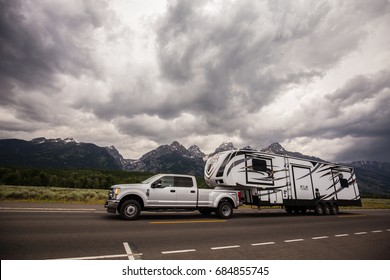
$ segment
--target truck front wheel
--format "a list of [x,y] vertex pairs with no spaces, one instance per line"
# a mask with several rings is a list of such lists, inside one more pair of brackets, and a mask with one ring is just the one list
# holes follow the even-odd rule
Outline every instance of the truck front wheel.
[[228,219],[232,217],[233,213],[233,208],[231,204],[229,202],[225,201],[221,201],[219,204],[217,210],[216,208],[216,213],[219,218],[224,219]]
[[120,215],[122,219],[129,220],[133,220],[137,219],[140,214],[141,210],[141,207],[139,203],[135,200],[128,200],[124,202],[120,209]]

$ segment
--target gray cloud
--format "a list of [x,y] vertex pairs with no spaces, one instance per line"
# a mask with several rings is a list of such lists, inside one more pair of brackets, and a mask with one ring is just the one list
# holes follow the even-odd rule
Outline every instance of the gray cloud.
[[85,41],[96,28],[101,27],[104,16],[99,8],[104,8],[99,1],[93,4],[87,1],[81,1],[68,4],[59,2],[22,1],[6,0],[0,2],[0,82],[2,86],[0,94],[1,106],[12,107],[18,118],[32,122],[45,122],[53,120],[53,103],[63,103],[63,98],[59,96],[64,84],[60,81],[59,76],[70,76],[78,79],[83,75],[91,75],[99,79],[102,74],[93,54],[92,49],[88,44],[94,41]]
[[[196,138],[200,144],[227,138],[238,139],[242,144],[265,145],[275,141],[282,142],[297,138],[318,139],[322,141],[349,138],[355,147],[348,147],[339,157],[366,156],[370,153],[357,153],[374,143],[379,150],[389,143],[389,66],[387,61],[378,69],[364,71],[360,74],[341,73],[340,81],[325,95],[317,96],[306,89],[325,78],[344,62],[368,47],[367,41],[378,25],[384,31],[390,9],[389,1],[299,1],[170,1],[165,12],[153,19],[145,18],[139,26],[133,26],[114,11],[107,1],[39,2],[5,0],[0,3],[0,111],[12,114],[13,118],[0,120],[2,135],[9,135],[10,127],[14,125],[16,131],[23,130],[24,122],[35,128],[46,121],[48,129],[61,126],[68,132],[71,123],[89,123],[92,143],[99,127],[104,125],[104,133],[116,133],[128,141],[129,137],[141,142],[148,140],[147,145],[169,143],[174,140],[190,142]],[[373,150],[372,157],[379,154]],[[277,108],[278,103],[285,109]],[[83,137],[89,135],[84,130]]]

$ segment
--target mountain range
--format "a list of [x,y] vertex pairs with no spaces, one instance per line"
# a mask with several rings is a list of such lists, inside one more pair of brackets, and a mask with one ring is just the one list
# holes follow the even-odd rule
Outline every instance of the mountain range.
[[[187,149],[176,140],[169,145],[163,145],[145,154],[137,160],[124,158],[114,146],[106,147],[100,147],[91,143],[79,143],[72,138],[60,139],[48,139],[41,137],[28,141],[17,139],[6,139],[0,140],[0,166],[66,169],[89,169],[139,171],[157,173],[181,173],[202,176],[206,159],[216,153],[223,151],[236,149],[232,142],[224,142],[212,153],[207,155],[201,151],[198,146],[192,145]],[[390,196],[390,163],[373,161],[359,161],[345,164],[354,167],[358,178],[359,187],[362,193],[372,196]],[[274,143],[260,151],[264,152],[290,156],[318,161],[326,161],[319,158],[302,154],[298,152],[287,151],[278,143]],[[253,150],[249,145],[241,149]]]

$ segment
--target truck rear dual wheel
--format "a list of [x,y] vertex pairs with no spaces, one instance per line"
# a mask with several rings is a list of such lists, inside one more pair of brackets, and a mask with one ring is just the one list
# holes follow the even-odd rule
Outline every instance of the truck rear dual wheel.
[[129,220],[133,220],[137,219],[141,212],[141,207],[138,201],[134,200],[126,200],[122,205],[120,209],[120,215],[122,219]]
[[218,206],[216,210],[216,213],[219,218],[224,219],[228,219],[232,217],[233,213],[233,208],[231,204],[227,201],[221,201]]

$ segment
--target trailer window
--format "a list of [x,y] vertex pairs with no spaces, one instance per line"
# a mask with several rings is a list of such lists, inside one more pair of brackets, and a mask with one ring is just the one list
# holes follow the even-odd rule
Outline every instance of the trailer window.
[[175,177],[174,180],[174,186],[177,187],[193,187],[193,182],[192,178],[188,177]]
[[349,186],[348,180],[346,179],[342,179],[344,178],[340,179],[341,188],[348,188]]
[[267,164],[265,160],[256,159],[252,159],[252,169],[255,171],[266,172],[267,170]]

